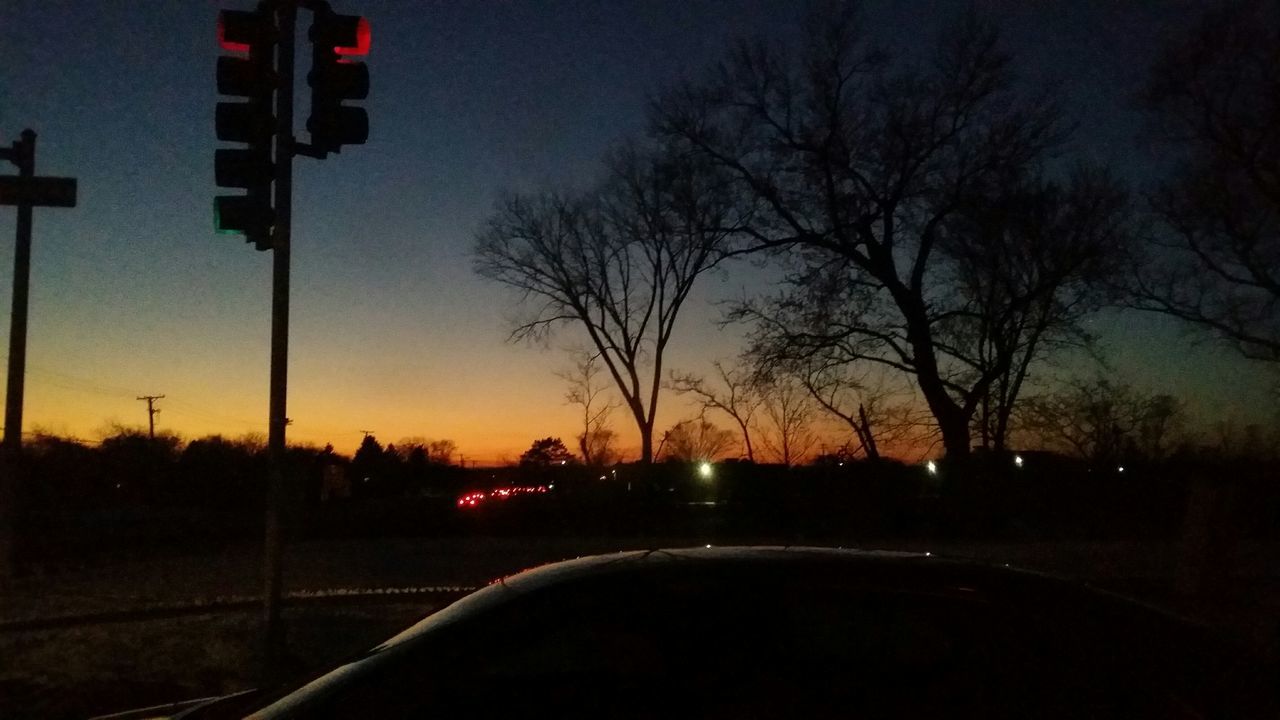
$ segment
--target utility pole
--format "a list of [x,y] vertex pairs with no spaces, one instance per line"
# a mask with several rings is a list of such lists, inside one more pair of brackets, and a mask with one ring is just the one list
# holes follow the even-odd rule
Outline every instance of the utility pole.
[[31,246],[34,206],[74,207],[76,200],[76,180],[69,178],[35,177],[35,132],[29,128],[21,131],[20,140],[13,142],[10,148],[0,148],[0,160],[8,160],[18,167],[18,176],[0,177],[0,205],[17,205],[12,305],[3,440],[0,446],[0,582],[12,576],[15,572],[16,522],[21,513],[16,506],[20,499],[22,433]]
[[154,401],[165,398],[165,395],[150,395],[140,396],[135,399],[142,401],[146,401],[149,423],[149,438],[154,441],[155,435],[155,424],[154,419],[155,415],[159,413],[160,409],[154,407]]
[[[5,449],[15,453],[20,452],[23,408],[26,347],[32,226],[32,206],[29,202],[18,205],[15,245],[15,256],[9,349],[4,441]],[[21,134],[21,140],[13,144],[10,159],[18,166],[20,180],[28,180],[34,176],[36,132],[26,128]]]
[[368,438],[376,432],[375,430],[362,430],[357,431],[362,433],[364,438]]

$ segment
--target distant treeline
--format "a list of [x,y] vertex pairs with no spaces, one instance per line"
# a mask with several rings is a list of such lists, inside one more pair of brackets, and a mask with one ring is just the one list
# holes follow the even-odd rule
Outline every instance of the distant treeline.
[[[219,510],[262,507],[269,467],[266,445],[256,436],[231,438],[215,435],[187,441],[166,432],[150,438],[145,432],[122,428],[95,445],[49,435],[39,435],[24,446],[23,492],[30,507],[45,511],[126,506],[168,507],[188,506]],[[450,464],[450,456],[433,456],[427,443],[384,448],[370,436],[352,458],[335,452],[332,447],[290,446],[286,454],[285,480],[294,504],[328,500],[449,494],[458,483],[462,470]]]
[[[293,447],[288,450],[286,520],[291,537],[422,536],[471,534],[522,535],[607,535],[704,538],[720,542],[863,542],[875,538],[997,537],[1014,539],[1178,537],[1193,503],[1217,527],[1234,535],[1274,537],[1280,512],[1280,466],[1273,462],[1184,455],[1167,460],[1102,465],[1046,452],[971,457],[965,464],[911,465],[828,456],[798,468],[742,461],[617,464],[604,469],[573,462],[467,469],[432,459],[426,447],[383,447],[370,437],[352,458],[326,448]],[[26,508],[19,532],[24,555],[35,561],[90,562],[97,553],[194,550],[260,540],[268,465],[265,449],[257,441],[207,437],[184,443],[174,437],[124,431],[93,446],[51,437],[36,438],[27,448],[22,485]],[[547,492],[496,496],[494,489],[545,486]],[[458,497],[479,491],[492,498],[473,506],[458,506]]]

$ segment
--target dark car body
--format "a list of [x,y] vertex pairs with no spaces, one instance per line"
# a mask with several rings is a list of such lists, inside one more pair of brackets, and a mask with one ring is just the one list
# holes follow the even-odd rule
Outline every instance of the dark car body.
[[449,606],[366,654],[290,692],[250,695],[192,708],[181,717],[577,717],[933,717],[1146,718],[1275,717],[1275,697],[1256,663],[1189,623],[1120,597],[1040,574],[916,554],[809,548],[697,548],[602,555],[553,564],[503,579]]

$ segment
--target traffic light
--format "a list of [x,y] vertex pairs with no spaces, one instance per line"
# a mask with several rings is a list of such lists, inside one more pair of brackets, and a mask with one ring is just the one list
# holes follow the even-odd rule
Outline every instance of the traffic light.
[[274,219],[271,190],[274,173],[271,155],[275,126],[272,104],[277,83],[274,71],[273,50],[277,36],[273,15],[264,5],[255,11],[220,11],[218,18],[218,40],[223,49],[240,54],[219,56],[217,64],[217,89],[220,94],[243,97],[245,101],[217,103],[215,115],[217,140],[244,143],[246,147],[216,149],[215,154],[215,180],[218,187],[246,189],[245,195],[224,195],[215,197],[214,218],[216,231],[225,234],[242,234],[260,250],[270,250],[272,246],[271,229]]
[[369,73],[365,63],[351,60],[353,56],[367,55],[371,38],[368,21],[361,16],[339,15],[323,7],[315,10],[309,36],[313,49],[313,64],[307,80],[311,88],[311,111],[307,124],[312,146],[324,152],[340,152],[342,145],[366,143],[368,135],[368,116],[364,108],[342,105],[345,100],[359,100],[367,98],[369,89]]

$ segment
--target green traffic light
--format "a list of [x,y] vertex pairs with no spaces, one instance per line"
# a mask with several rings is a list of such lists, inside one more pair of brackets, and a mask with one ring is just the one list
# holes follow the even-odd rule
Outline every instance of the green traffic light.
[[215,198],[213,203],[214,229],[216,234],[239,235],[245,235],[244,229],[228,228],[224,228],[222,222],[222,216],[219,199]]

